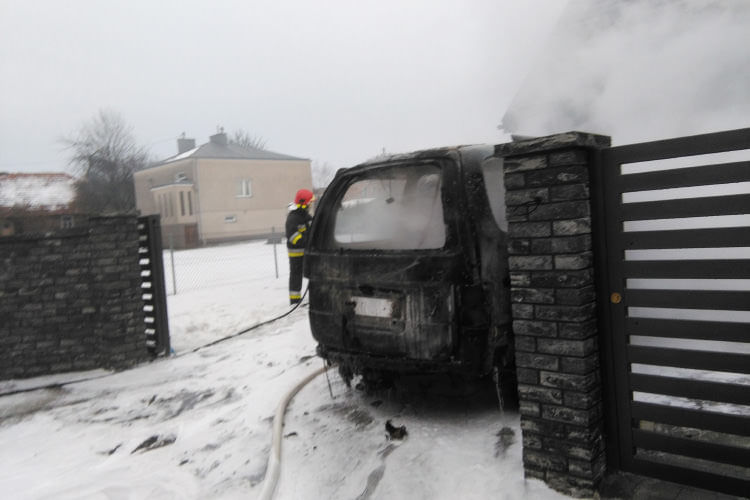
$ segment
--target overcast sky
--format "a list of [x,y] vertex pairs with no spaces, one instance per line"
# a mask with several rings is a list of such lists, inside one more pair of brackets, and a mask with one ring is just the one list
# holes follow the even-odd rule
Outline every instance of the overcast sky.
[[623,144],[739,128],[750,127],[750,0],[571,0],[502,120],[504,130],[523,135],[543,135],[570,130],[582,130],[611,136],[613,144]]
[[502,142],[501,117],[565,7],[566,0],[335,0],[327,1],[291,0],[124,0],[0,0],[0,171],[65,171],[69,155],[58,140],[75,132],[101,109],[117,111],[132,128],[137,140],[159,159],[176,154],[176,138],[183,132],[203,144],[221,125],[229,132],[241,128],[266,140],[267,149],[341,167],[353,165],[385,150],[394,152],[461,143]]

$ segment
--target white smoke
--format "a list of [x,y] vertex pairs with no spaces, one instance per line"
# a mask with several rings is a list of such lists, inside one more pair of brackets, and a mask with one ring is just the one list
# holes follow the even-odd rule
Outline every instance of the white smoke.
[[[574,130],[611,136],[613,145],[618,145],[750,127],[750,0],[571,0],[544,52],[503,117],[502,129],[511,134],[541,136]],[[623,231],[662,231],[697,228],[750,226],[750,214],[724,216],[624,221]],[[731,248],[651,249],[624,252],[626,260],[655,260],[748,259],[750,247]],[[628,279],[627,289],[750,291],[749,279]],[[629,307],[627,315],[634,317],[750,323],[750,312],[740,310],[709,310],[650,307]],[[623,203],[750,193],[750,182],[623,193]],[[623,175],[750,159],[750,150],[622,165]],[[677,339],[632,335],[631,344],[725,352],[750,352],[749,343]],[[748,375],[632,364],[633,372],[750,384]],[[677,398],[635,393],[634,399],[675,405]],[[750,407],[719,408],[714,402],[707,403],[713,410],[750,414]]]
[[746,0],[571,0],[544,52],[513,101],[503,119],[502,129],[511,134],[546,135],[572,130],[611,135],[613,144],[625,144],[750,126],[750,3]]

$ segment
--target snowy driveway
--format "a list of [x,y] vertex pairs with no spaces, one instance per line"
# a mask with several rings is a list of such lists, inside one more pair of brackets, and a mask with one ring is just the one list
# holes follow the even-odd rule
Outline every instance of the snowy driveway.
[[[239,337],[196,352],[148,364],[132,370],[54,390],[26,393],[0,398],[0,490],[5,498],[32,499],[154,499],[257,498],[271,444],[270,432],[275,406],[283,393],[319,365],[303,308],[282,320]],[[490,397],[472,398],[426,396],[412,401],[397,394],[373,396],[346,387],[334,372],[330,372],[332,400],[325,375],[317,378],[296,395],[287,413],[281,475],[276,499],[425,498],[562,498],[537,481],[524,482],[520,460],[518,416],[501,416]],[[404,441],[387,441],[384,426],[387,419],[407,427],[408,435]]]
[[[252,278],[169,296],[170,327],[176,355],[115,374],[99,371],[0,383],[0,393],[76,378],[101,377],[51,390],[35,391],[0,397],[0,497],[10,499],[257,499],[270,451],[272,420],[278,402],[299,380],[321,366],[309,328],[306,308],[299,308],[285,318],[213,346],[193,351],[197,347],[286,312],[286,262],[279,260],[281,278],[276,279],[270,245],[245,245],[201,250],[201,260],[208,261],[219,252],[240,252],[251,265],[242,271]],[[419,393],[368,395],[345,386],[333,369],[329,374],[333,399],[325,376],[319,376],[300,391],[286,411],[281,473],[275,499],[475,499],[564,498],[536,480],[523,481],[518,415],[500,415],[491,392],[465,397]],[[402,441],[386,440],[385,421],[407,428],[408,436]]]

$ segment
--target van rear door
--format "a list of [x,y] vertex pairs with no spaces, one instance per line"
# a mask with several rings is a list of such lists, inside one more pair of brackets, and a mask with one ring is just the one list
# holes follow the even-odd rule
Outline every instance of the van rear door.
[[467,274],[464,254],[459,250],[460,225],[454,205],[464,203],[458,187],[458,170],[454,159],[420,159],[404,162],[353,168],[336,177],[320,201],[306,254],[306,275],[309,279],[310,317],[313,336],[328,351],[401,359],[443,361],[450,359],[457,348],[458,327],[455,316],[456,300],[455,284],[461,282]]

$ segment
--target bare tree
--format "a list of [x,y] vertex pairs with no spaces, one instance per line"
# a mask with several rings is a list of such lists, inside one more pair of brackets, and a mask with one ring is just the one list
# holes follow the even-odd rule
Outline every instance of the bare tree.
[[311,169],[313,184],[314,188],[322,188],[327,187],[336,174],[337,168],[327,162],[322,162],[315,159],[312,163]]
[[243,129],[235,130],[230,140],[230,143],[236,144],[247,149],[255,149],[264,150],[266,146],[266,140],[260,136],[252,135]]
[[62,139],[72,153],[70,162],[78,175],[76,183],[76,194],[73,204],[77,210],[87,213],[113,213],[128,212],[135,209],[135,199],[133,173],[147,166],[150,159],[145,148],[137,145],[131,129],[117,112],[100,110],[91,120],[83,125],[75,136]]

